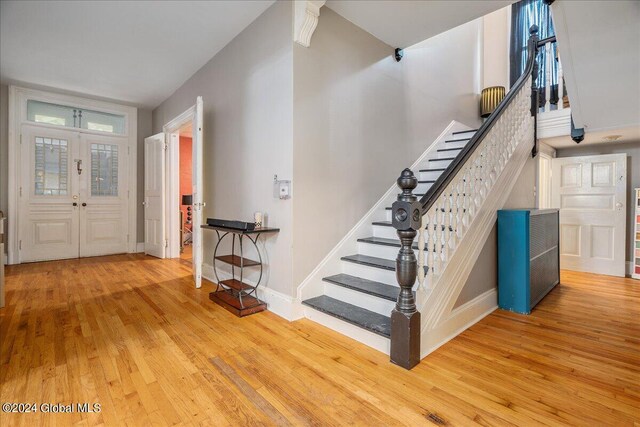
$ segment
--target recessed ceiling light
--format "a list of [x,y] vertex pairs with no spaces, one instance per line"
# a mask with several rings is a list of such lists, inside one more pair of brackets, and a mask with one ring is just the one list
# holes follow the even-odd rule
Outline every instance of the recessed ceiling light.
[[621,136],[623,135],[609,135],[602,138],[605,140],[611,142],[615,141],[623,137]]

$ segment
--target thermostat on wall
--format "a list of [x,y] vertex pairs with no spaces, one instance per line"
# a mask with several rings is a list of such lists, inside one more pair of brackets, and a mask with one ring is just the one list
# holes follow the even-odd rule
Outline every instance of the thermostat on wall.
[[291,199],[291,180],[278,180],[277,175],[274,175],[274,198],[278,198],[282,200]]

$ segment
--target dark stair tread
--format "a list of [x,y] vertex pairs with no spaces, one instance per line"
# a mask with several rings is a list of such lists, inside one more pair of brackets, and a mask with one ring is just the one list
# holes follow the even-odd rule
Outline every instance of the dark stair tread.
[[365,279],[342,273],[339,274],[323,278],[323,280],[336,285],[361,292],[384,299],[395,302],[398,297],[400,289],[399,287]]
[[[387,207],[384,209],[388,210],[392,210],[394,208],[390,207]],[[445,212],[445,209],[443,208],[440,209],[441,212]],[[453,209],[451,209],[450,208],[449,213],[452,213],[453,211]],[[462,208],[464,209],[460,209],[464,212],[466,212],[466,209]]]
[[[361,238],[357,240],[359,242],[387,246],[400,247],[400,241],[396,239],[391,239],[376,237],[369,237],[365,238]],[[412,244],[413,249],[418,250],[418,243],[414,242],[413,246]]]
[[358,254],[354,254],[356,255],[351,255],[342,257],[341,260],[347,261],[388,270],[395,271],[396,267],[396,261],[387,259]]
[[469,141],[472,139],[470,138],[461,138],[459,139],[445,140],[445,143],[449,143],[460,142]]
[[473,130],[460,131],[452,132],[452,135],[455,135],[465,133],[476,132],[479,130],[477,129],[471,129]]
[[[353,255],[345,256],[341,258],[341,260],[368,266],[382,269],[390,271],[396,271],[396,260],[392,260],[364,255],[358,254]],[[424,265],[425,273],[428,271],[428,267]]]
[[302,301],[303,304],[344,321],[352,324],[389,339],[391,330],[391,321],[389,316],[385,316],[362,308],[351,304],[346,303],[324,295]]
[[[377,226],[381,226],[392,227],[393,225],[391,221],[376,221],[371,223],[373,224],[371,225]],[[448,230],[453,231],[453,229],[450,225]],[[443,231],[445,227],[444,225],[443,225],[442,226]]]
[[419,180],[418,182],[419,184],[430,183],[434,183],[437,181],[435,180]]
[[459,150],[460,151],[464,149],[463,147],[460,147],[456,148],[449,148],[437,149],[438,152],[449,151],[455,151]]
[[447,169],[445,168],[431,168],[427,169],[421,169],[418,171],[422,172],[439,171],[444,171]]
[[429,161],[444,161],[455,160],[455,157],[450,157],[452,158],[443,158],[429,159]]

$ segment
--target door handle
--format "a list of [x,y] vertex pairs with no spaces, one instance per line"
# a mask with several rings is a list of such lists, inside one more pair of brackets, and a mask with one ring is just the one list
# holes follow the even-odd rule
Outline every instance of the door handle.
[[619,211],[623,206],[623,204],[619,202],[617,203],[616,204],[616,209],[617,207]]
[[72,205],[73,206],[75,207],[79,205],[78,204],[77,202],[73,202]]
[[84,207],[88,206],[87,205],[87,203],[83,202],[82,205]]

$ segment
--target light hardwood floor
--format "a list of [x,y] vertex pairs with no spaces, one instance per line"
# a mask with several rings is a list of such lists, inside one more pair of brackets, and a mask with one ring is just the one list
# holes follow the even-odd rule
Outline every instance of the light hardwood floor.
[[21,265],[6,268],[7,307],[0,309],[1,356],[0,360],[1,402],[60,403],[101,403],[101,412],[89,414],[0,413],[2,427],[14,425],[236,425],[464,425],[640,425],[640,281],[566,272],[562,273],[562,283],[528,317],[498,310],[432,354],[410,372],[389,363],[387,356],[307,320],[290,323],[267,311],[240,320],[207,299],[212,284],[193,289],[189,262],[152,259],[138,254]]

